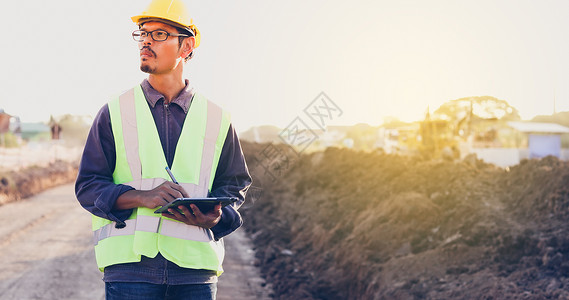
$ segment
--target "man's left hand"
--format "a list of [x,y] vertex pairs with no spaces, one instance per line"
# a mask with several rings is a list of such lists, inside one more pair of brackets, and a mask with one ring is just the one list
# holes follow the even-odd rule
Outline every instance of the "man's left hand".
[[220,221],[222,212],[221,209],[221,204],[214,205],[214,208],[206,213],[202,213],[199,209],[195,204],[190,204],[191,211],[185,206],[177,206],[182,213],[174,209],[167,210],[171,213],[162,213],[162,215],[185,223],[189,225],[194,225],[205,228],[211,228],[217,224]]

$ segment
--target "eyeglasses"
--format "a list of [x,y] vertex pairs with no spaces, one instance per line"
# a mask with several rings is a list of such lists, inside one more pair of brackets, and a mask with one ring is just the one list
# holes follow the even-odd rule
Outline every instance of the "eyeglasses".
[[169,36],[180,36],[189,37],[189,35],[173,33],[170,33],[164,30],[161,29],[152,31],[149,32],[141,30],[135,30],[132,34],[133,39],[138,42],[141,42],[145,40],[148,35],[150,35],[154,41],[163,41],[167,40]]

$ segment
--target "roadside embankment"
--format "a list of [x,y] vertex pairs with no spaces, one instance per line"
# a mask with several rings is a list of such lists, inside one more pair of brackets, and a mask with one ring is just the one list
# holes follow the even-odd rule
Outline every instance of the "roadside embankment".
[[[267,145],[243,143],[243,147],[257,190],[262,189],[253,205],[242,211],[246,228],[253,238],[258,263],[268,283],[272,284],[276,299],[569,299],[569,163],[550,157],[539,160],[524,160],[520,165],[504,170],[482,162],[471,157],[463,161],[429,161],[387,154],[358,152],[347,149],[330,148],[322,152],[303,154],[286,164],[276,161],[267,161]],[[282,167],[270,175],[266,168],[272,164]],[[285,153],[287,147],[276,146],[270,153]]]
[[29,197],[52,187],[71,182],[77,177],[78,162],[57,161],[50,163],[46,166],[33,166],[21,169],[17,171],[9,170],[0,170],[0,205],[19,200]]

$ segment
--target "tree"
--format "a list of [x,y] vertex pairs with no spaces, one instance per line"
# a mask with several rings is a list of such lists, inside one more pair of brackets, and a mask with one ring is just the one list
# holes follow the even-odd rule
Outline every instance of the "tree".
[[434,115],[443,119],[452,120],[461,120],[469,116],[480,119],[510,121],[516,121],[521,119],[517,109],[509,104],[507,101],[490,96],[480,96],[476,97],[467,97],[449,101],[440,106],[434,113]]
[[82,116],[78,116],[67,114],[56,118],[52,118],[52,123],[57,124],[60,128],[61,134],[63,138],[68,145],[81,145],[85,143],[89,131],[90,125],[90,119],[86,117]]
[[452,128],[455,134],[461,136],[469,133],[475,123],[486,120],[505,121],[517,121],[521,119],[518,110],[506,101],[490,96],[480,96],[476,97],[467,97],[449,101],[440,106],[434,113],[434,119],[440,119],[447,120]]

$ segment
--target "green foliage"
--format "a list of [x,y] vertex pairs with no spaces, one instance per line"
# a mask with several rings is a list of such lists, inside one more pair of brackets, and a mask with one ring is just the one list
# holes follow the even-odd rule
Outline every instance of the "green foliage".
[[18,138],[13,134],[9,132],[1,134],[0,135],[0,146],[8,148],[14,148],[19,146]]
[[22,138],[27,141],[40,142],[46,142],[50,140],[51,138],[51,136],[49,132],[38,132],[40,133],[36,133],[25,135],[27,134],[22,134]]

